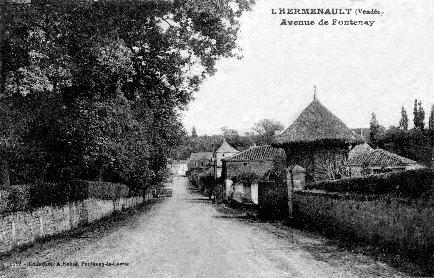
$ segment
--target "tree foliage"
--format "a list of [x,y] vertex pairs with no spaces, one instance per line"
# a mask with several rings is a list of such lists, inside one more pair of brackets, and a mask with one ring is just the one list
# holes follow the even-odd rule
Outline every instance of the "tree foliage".
[[401,114],[401,118],[399,122],[399,128],[402,130],[408,130],[408,118],[407,113],[403,105],[402,107]]
[[414,123],[414,127],[419,129],[421,130],[425,129],[424,128],[425,112],[422,106],[422,103],[416,99],[415,98],[414,107],[414,113],[413,111],[414,117],[413,121]]
[[[379,147],[407,158],[414,160],[427,166],[430,166],[432,162],[433,151],[434,135],[430,130],[423,129],[425,115],[420,101],[415,100],[414,109],[414,114],[416,118],[412,120],[416,123],[413,129],[405,128],[405,123],[406,114],[404,107],[401,110],[402,115],[399,127],[391,126],[385,130],[380,124],[373,141],[369,142],[374,146]],[[371,128],[373,123],[378,122],[375,118],[375,121],[371,120]]]
[[215,63],[218,58],[236,56],[236,37],[241,13],[249,9],[252,4],[251,0],[221,1],[147,1],[129,0],[125,1],[109,0],[87,1],[34,0],[26,4],[16,4],[12,1],[1,4],[0,55],[0,121],[3,142],[2,151],[7,157],[13,182],[22,182],[36,179],[49,180],[76,178],[98,179],[145,185],[159,179],[171,150],[180,143],[185,134],[179,118],[180,111],[184,109],[205,78],[215,72]]
[[284,125],[281,123],[275,120],[269,119],[262,119],[254,125],[253,129],[255,138],[255,143],[258,145],[269,145],[273,143],[274,139],[278,132],[282,131],[284,129]]
[[370,123],[370,142],[375,146],[377,146],[377,137],[379,130],[379,124],[376,118],[376,117],[375,113],[372,113]]

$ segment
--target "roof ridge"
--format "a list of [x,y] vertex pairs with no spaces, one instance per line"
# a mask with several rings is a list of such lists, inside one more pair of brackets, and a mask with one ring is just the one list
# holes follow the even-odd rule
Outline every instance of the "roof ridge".
[[277,144],[293,143],[300,142],[311,142],[323,140],[339,140],[353,143],[362,142],[361,138],[350,129],[346,125],[342,120],[328,109],[316,98],[300,113],[295,121],[291,123],[286,130],[276,137]]

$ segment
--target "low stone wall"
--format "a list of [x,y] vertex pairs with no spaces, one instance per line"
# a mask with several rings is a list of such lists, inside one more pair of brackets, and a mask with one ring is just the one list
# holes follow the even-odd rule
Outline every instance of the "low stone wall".
[[309,229],[320,231],[330,236],[352,238],[358,241],[362,241],[381,246],[416,257],[417,260],[431,260],[434,266],[434,201],[430,201],[398,199],[385,196],[375,196],[318,192],[302,190],[293,193],[293,215],[295,222]]
[[125,198],[121,198],[113,200],[85,199],[87,200],[72,203],[59,207],[44,207],[31,211],[21,211],[0,215],[0,253],[7,252],[18,246],[31,243],[37,239],[61,233],[72,229],[86,223],[90,223],[102,218],[110,215],[115,211],[119,211],[136,206],[153,197],[150,191],[145,196]]

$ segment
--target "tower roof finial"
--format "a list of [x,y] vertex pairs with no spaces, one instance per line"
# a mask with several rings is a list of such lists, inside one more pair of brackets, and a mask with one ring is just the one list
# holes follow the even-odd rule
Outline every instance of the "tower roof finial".
[[314,86],[314,100],[318,99],[317,98],[316,93],[317,95],[317,88],[315,84]]

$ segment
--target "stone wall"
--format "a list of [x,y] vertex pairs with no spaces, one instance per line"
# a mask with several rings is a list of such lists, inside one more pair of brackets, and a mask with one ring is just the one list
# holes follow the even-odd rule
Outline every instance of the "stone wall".
[[85,199],[87,200],[72,203],[59,207],[44,207],[31,211],[21,211],[0,215],[0,253],[8,252],[14,248],[22,245],[32,243],[37,239],[61,233],[72,229],[86,223],[90,223],[102,218],[110,215],[115,211],[119,211],[136,206],[153,197],[150,191],[145,196],[125,198],[121,198],[113,200]]

